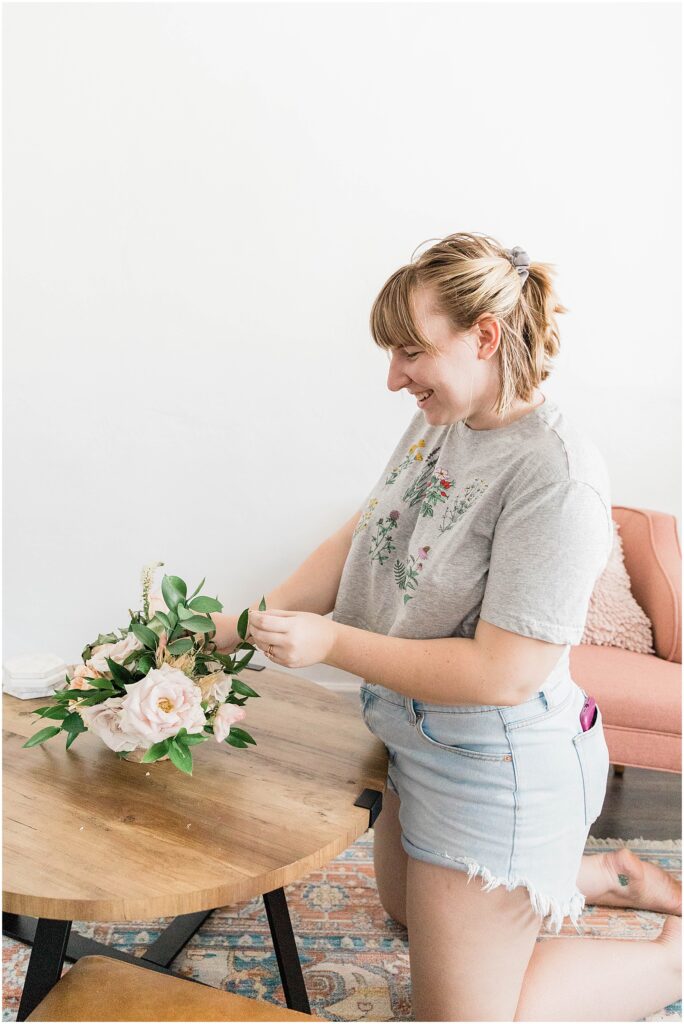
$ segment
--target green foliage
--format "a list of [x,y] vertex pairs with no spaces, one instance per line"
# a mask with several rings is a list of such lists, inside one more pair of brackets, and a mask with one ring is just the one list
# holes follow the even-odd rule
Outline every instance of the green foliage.
[[131,630],[137,639],[147,648],[155,652],[160,638],[147,626],[135,623],[131,623]]
[[143,757],[141,763],[151,763],[159,759],[168,753],[169,748],[171,741],[169,738],[150,747]]
[[232,692],[238,693],[247,697],[256,697],[261,696],[247,684],[238,679],[232,679]]
[[169,755],[173,764],[182,771],[187,774],[192,775],[192,766],[193,764],[191,752],[185,744],[176,740],[172,740],[169,749]]
[[193,641],[188,638],[181,638],[176,640],[168,645],[167,650],[174,655],[180,655],[189,652],[193,647]]
[[202,613],[221,612],[224,606],[216,599],[206,596],[199,596],[188,602],[188,608],[194,611]]
[[60,732],[60,727],[46,727],[33,735],[21,748],[28,748],[39,745]]
[[231,735],[247,744],[252,744],[256,745],[256,742],[250,734],[245,730],[236,726],[231,726],[230,731],[230,735]]
[[177,576],[164,575],[162,582],[162,595],[167,606],[170,610],[175,611],[179,603],[185,601],[187,594],[187,588],[185,582]]

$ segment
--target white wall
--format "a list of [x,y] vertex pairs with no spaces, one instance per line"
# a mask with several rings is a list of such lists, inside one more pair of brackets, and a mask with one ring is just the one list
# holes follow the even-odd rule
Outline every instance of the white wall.
[[[562,354],[545,390],[597,440],[610,468],[614,502],[680,513],[679,399],[680,205],[679,5],[672,4],[103,4],[4,5],[5,655],[51,650],[71,660],[97,632],[125,625],[128,607],[139,607],[139,568],[154,557],[194,586],[202,576],[234,613],[279,583],[362,503],[415,408],[410,397],[386,390],[387,359],[370,340],[367,314],[382,283],[423,241],[458,230],[482,230],[559,267],[559,294],[571,311],[563,320]],[[312,667],[309,677],[341,680],[342,674]]]

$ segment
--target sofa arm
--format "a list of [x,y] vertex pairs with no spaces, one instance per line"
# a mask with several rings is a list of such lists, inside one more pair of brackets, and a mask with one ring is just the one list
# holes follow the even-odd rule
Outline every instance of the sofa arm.
[[652,622],[655,651],[658,657],[681,664],[682,659],[681,618],[681,549],[678,536],[676,519],[673,515],[653,510],[618,506],[612,506],[612,517],[619,526],[623,543],[625,567],[630,579],[633,596]]

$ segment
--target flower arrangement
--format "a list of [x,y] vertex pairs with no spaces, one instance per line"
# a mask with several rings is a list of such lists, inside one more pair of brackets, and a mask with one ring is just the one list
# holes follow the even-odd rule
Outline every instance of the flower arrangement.
[[[100,737],[119,757],[149,763],[168,758],[180,770],[192,776],[192,746],[210,739],[242,749],[256,742],[250,734],[236,724],[245,718],[244,703],[259,694],[237,677],[249,663],[256,648],[245,640],[250,609],[245,609],[238,619],[237,630],[241,640],[231,655],[220,654],[212,640],[216,628],[209,613],[223,611],[218,599],[200,595],[204,579],[188,599],[186,582],[176,576],[164,575],[161,586],[163,600],[150,596],[155,570],[164,563],[146,565],[142,572],[143,610],[130,613],[129,626],[116,633],[101,634],[81,652],[83,660],[55,693],[55,703],[39,708],[34,714],[57,723],[40,729],[23,746],[35,747],[64,731],[67,750],[82,732],[91,731]],[[258,609],[267,608],[263,596]],[[239,657],[241,649],[249,653]]]

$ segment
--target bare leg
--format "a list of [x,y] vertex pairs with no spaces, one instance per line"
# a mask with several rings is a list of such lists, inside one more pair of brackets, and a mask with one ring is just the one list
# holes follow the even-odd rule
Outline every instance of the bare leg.
[[[681,915],[681,883],[658,866],[641,860],[630,850],[624,848],[616,851],[583,856],[577,883],[588,904],[644,909],[670,915]],[[390,789],[384,793],[382,810],[375,823],[374,834],[374,855],[375,875],[381,903],[387,913],[399,923],[406,925],[406,880],[408,856],[401,845],[401,829],[398,816],[401,801]]]
[[407,868],[407,915],[413,1010],[416,1021],[512,1021],[520,995],[523,978],[533,950],[541,921],[532,909],[528,892],[523,887],[508,891],[503,886],[483,893],[481,879],[475,878],[469,883],[467,872],[445,866],[439,866],[409,857]]
[[577,883],[588,904],[645,909],[664,914],[681,916],[682,904],[682,884],[658,866],[641,860],[629,849],[622,848],[617,850],[583,857]]
[[537,943],[525,975],[515,1021],[636,1021],[661,1009],[681,997],[681,917],[666,917],[663,933],[655,940],[636,940],[553,938]]

